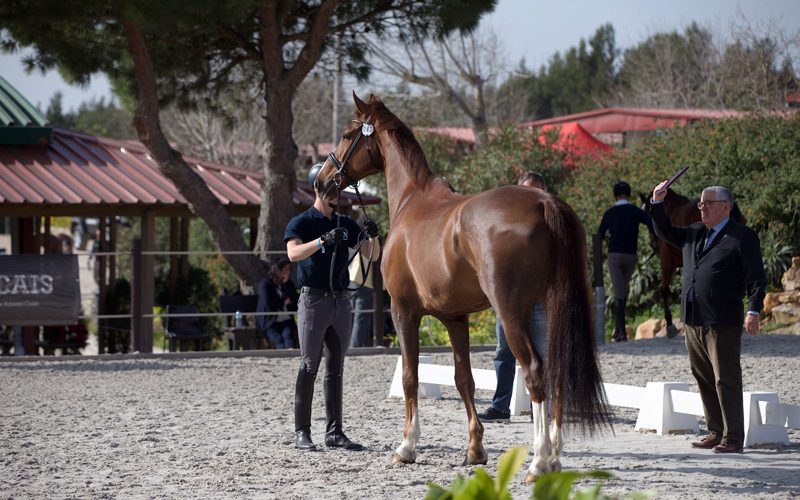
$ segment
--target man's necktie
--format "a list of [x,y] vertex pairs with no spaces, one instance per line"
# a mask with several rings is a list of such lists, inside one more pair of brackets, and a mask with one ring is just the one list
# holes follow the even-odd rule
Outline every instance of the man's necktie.
[[705,251],[708,248],[712,241],[714,236],[715,231],[712,227],[708,232],[707,235],[703,250]]

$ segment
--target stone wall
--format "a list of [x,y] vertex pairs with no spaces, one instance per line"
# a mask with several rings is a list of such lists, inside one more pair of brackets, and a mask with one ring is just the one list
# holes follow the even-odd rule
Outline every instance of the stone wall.
[[784,291],[780,292],[771,292],[766,295],[764,303],[764,312],[772,317],[772,321],[782,324],[788,324],[792,325],[790,330],[794,333],[800,334],[800,257],[796,256],[792,258],[792,265],[783,276],[781,281]]

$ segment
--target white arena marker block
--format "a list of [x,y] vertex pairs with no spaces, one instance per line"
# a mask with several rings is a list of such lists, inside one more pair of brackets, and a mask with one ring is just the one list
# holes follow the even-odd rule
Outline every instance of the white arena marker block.
[[[516,416],[522,415],[522,412],[531,412],[531,399],[527,389],[520,365],[516,364],[515,367],[515,374],[510,405],[510,414]],[[495,381],[495,388],[496,386],[496,379]]]
[[789,444],[788,434],[783,422],[779,425],[773,425],[765,422],[769,421],[762,417],[759,402],[765,401],[766,402],[779,403],[779,399],[777,393],[771,392],[743,392],[743,402],[745,433],[744,446],[748,447],[761,444],[772,444],[776,443],[785,445]]
[[[420,381],[418,387],[418,396],[421,397],[441,399],[441,392],[439,384],[422,382],[426,380],[425,376],[430,369],[426,367],[436,366],[432,364],[432,356],[426,355],[419,355],[419,362],[418,375]],[[395,397],[404,398],[402,382],[402,356],[398,356],[398,359],[389,393],[389,397]]]
[[[635,428],[635,430],[643,431],[654,430],[659,435],[664,435],[668,433],[691,432],[699,433],[699,427],[696,416],[692,414],[675,412],[673,408],[672,391],[688,391],[688,383],[648,382],[641,400],[641,405]],[[700,411],[702,415],[702,405]]]

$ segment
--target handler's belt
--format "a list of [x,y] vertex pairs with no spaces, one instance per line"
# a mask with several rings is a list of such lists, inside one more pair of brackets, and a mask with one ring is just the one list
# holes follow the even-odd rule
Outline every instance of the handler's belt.
[[337,291],[323,290],[306,286],[302,286],[301,289],[301,293],[305,293],[312,296],[320,296],[336,298],[346,298],[347,296],[345,291]]

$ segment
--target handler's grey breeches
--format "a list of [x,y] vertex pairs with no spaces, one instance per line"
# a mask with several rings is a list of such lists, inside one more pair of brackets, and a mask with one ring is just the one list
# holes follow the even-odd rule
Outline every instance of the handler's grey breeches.
[[301,359],[301,367],[309,373],[317,374],[323,353],[323,346],[326,362],[326,374],[342,374],[345,355],[350,342],[351,328],[351,307],[349,301],[345,298],[336,298],[303,292],[300,296],[298,307],[298,331]]
[[636,254],[608,253],[608,267],[612,283],[614,299],[627,299],[629,294],[629,283],[636,265],[637,259]]

